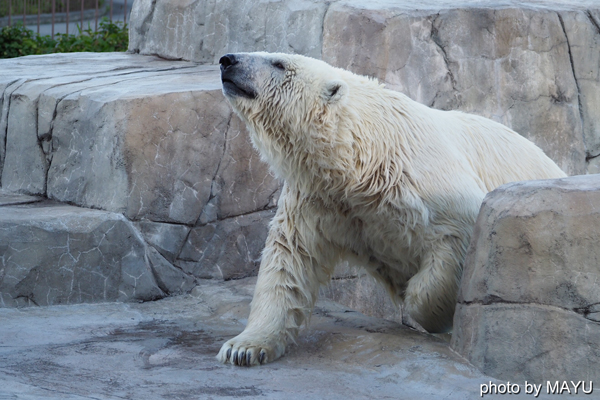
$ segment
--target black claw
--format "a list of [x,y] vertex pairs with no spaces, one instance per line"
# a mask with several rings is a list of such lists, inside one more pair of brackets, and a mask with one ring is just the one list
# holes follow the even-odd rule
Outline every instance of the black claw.
[[260,362],[258,363],[262,365],[264,361],[264,359],[266,355],[267,354],[263,351],[261,351],[259,355],[258,361]]
[[227,350],[226,357],[226,361],[228,361],[229,360],[231,356],[232,348],[230,348]]
[[236,363],[237,365],[237,358],[238,354],[237,350],[235,351],[234,351],[232,356],[231,363],[235,365]]
[[247,366],[251,366],[251,362],[252,354],[249,350],[246,355],[246,364]]
[[237,364],[241,366],[245,365],[245,351],[240,351],[242,352],[238,353],[238,360],[239,364]]

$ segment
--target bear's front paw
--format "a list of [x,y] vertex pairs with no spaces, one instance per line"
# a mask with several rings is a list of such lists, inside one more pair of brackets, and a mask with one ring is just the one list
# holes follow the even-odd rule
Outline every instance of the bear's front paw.
[[248,366],[259,365],[274,361],[283,355],[285,351],[285,342],[278,340],[271,340],[242,333],[226,342],[222,347],[217,356],[218,360],[223,363],[229,362],[234,365],[243,366]]

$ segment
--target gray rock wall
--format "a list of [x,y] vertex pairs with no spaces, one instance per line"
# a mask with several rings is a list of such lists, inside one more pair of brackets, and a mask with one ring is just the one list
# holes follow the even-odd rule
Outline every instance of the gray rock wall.
[[[222,94],[217,66],[199,66],[193,63],[167,61],[154,57],[118,53],[102,54],[83,53],[29,57],[2,61],[2,102],[0,163],[2,167],[0,200],[8,205],[0,208],[0,231],[5,233],[0,254],[0,292],[4,306],[123,300],[146,300],[189,290],[198,278],[234,279],[256,274],[261,252],[279,192],[280,183],[276,181],[252,147],[244,126],[232,113]],[[15,221],[12,200],[17,192],[52,199],[54,203],[36,202],[25,209],[18,208],[20,219]],[[54,251],[75,236],[87,248],[79,251],[84,257]],[[103,256],[93,257],[99,236],[116,244],[102,251]],[[78,232],[76,220],[100,226]],[[51,227],[45,230],[36,226],[41,218]],[[136,266],[124,267],[128,256]],[[65,267],[60,263],[67,258],[73,262]],[[125,273],[122,268],[134,268],[137,272]],[[26,233],[10,234],[19,229]],[[126,280],[135,275],[133,283]],[[65,271],[74,271],[70,277]]]
[[373,76],[422,103],[441,109],[457,109],[491,118],[511,127],[537,144],[570,175],[597,171],[600,152],[600,62],[600,6],[592,0],[576,2],[554,1],[503,1],[488,6],[472,2],[427,1],[416,4],[412,1],[258,1],[215,2],[204,0],[192,3],[157,0],[137,0],[133,8],[130,50],[142,54],[158,54],[162,57],[215,63],[223,53],[235,51],[279,51],[309,55],[358,73]]
[[[400,7],[378,8],[374,6],[365,9],[353,4],[335,3],[327,13],[322,58],[331,63],[365,75],[374,75],[390,87],[403,92],[420,102],[439,109],[456,109],[485,116],[509,126],[536,143],[569,174],[581,174],[587,171],[586,159],[600,155],[597,126],[600,116],[596,111],[600,105],[595,95],[600,82],[598,56],[600,32],[597,28],[598,11],[534,9],[526,3],[514,8],[469,8],[416,12]],[[582,53],[594,55],[582,57]],[[585,93],[580,89],[586,85]]]
[[[218,68],[182,62],[167,62],[157,58],[114,53],[110,54],[58,55],[4,61],[6,87],[4,92],[3,137],[7,147],[2,153],[2,187],[6,190],[46,196],[59,201],[122,213],[128,218],[193,225],[201,218],[206,223],[274,206],[274,197],[279,186],[252,148],[244,126],[234,117],[222,94]],[[9,85],[17,75],[21,80]]]
[[505,185],[489,194],[486,198],[476,224],[463,275],[454,322],[452,346],[488,375],[507,380],[526,380],[536,382],[574,380],[597,380],[600,376],[600,284],[598,279],[600,271],[600,175],[587,175],[557,180],[522,182]]
[[131,14],[130,33],[130,50],[142,54],[157,54],[164,58],[190,60],[216,64],[221,56],[227,52],[254,51],[279,51],[297,53],[320,58],[322,41],[323,19],[328,6],[327,2],[310,0],[276,1],[242,1],[236,0],[210,1],[206,0],[193,2],[178,0],[173,1],[137,0],[134,4]]

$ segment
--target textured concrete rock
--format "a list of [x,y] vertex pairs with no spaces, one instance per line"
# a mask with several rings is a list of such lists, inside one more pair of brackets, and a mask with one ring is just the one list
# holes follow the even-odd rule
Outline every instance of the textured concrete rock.
[[112,85],[89,88],[62,99],[58,105],[54,122],[52,162],[48,172],[48,196],[55,199],[124,213],[130,219],[147,218],[151,220],[191,224],[196,221],[209,198],[212,181],[223,153],[225,134],[231,113],[221,96],[217,70],[213,67],[197,67],[182,73],[142,73],[135,77],[128,77],[128,83],[116,82]]
[[[3,129],[1,161],[3,166],[1,202],[6,205],[39,201],[38,197],[15,193],[28,193],[79,206],[121,213],[128,219],[137,221],[131,228],[149,244],[134,254],[152,273],[159,293],[174,294],[190,291],[196,278],[173,264],[183,250],[183,265],[198,276],[237,278],[256,272],[269,221],[278,197],[280,185],[253,149],[244,126],[232,113],[222,95],[218,68],[214,66],[198,66],[193,63],[166,61],[154,57],[117,53],[104,54],[64,54],[2,61],[4,75],[0,76],[3,92],[1,125]],[[102,298],[95,294],[77,301],[97,301]],[[51,241],[40,239],[39,246],[53,246]],[[38,268],[24,260],[21,268]],[[49,302],[76,301],[69,293],[69,300],[58,299]],[[190,228],[197,223],[199,227],[190,234]],[[120,271],[106,272],[119,277]],[[110,295],[105,300],[122,299]],[[207,249],[194,240],[202,240]]]
[[[39,193],[45,185],[44,178],[39,175],[47,170],[49,145],[52,131],[52,120],[55,114],[56,104],[66,94],[75,92],[89,86],[95,86],[97,81],[89,83],[95,79],[101,79],[111,75],[125,75],[134,72],[177,68],[172,65],[167,66],[164,61],[154,57],[136,58],[120,53],[103,54],[85,53],[71,53],[40,56],[32,56],[3,60],[0,76],[0,103],[2,111],[0,115],[0,172],[4,172],[3,167],[8,169],[3,187],[28,192]],[[44,92],[53,87],[59,88],[70,83],[74,84],[58,97],[48,101],[44,97]],[[19,152],[23,152],[22,156],[34,164],[30,166],[31,177],[22,174]],[[191,63],[179,63],[179,67],[190,67]],[[4,162],[7,155],[9,158],[8,163]]]
[[131,223],[119,214],[96,210],[91,210],[48,202],[0,207],[0,306],[69,304],[74,303],[109,301],[153,300],[165,295],[157,285],[152,270],[145,256],[146,245]]
[[190,233],[176,262],[183,270],[199,278],[238,279],[257,274],[260,263],[261,254],[268,232],[268,224],[276,212],[272,209],[226,219],[193,228]]
[[16,205],[21,204],[25,204],[39,202],[43,200],[43,198],[36,196],[32,196],[15,193],[4,190],[0,188],[0,206]]
[[180,252],[191,228],[184,225],[174,224],[160,223],[147,220],[136,222],[137,227],[148,244],[155,248],[164,258],[171,262],[174,261]]
[[600,174],[600,156],[595,157],[589,160],[588,168],[588,172],[591,174]]
[[[3,155],[2,187],[7,190],[42,195],[64,202],[122,213],[129,218],[193,225],[202,214],[209,214],[206,222],[272,207],[279,184],[253,150],[246,131],[231,111],[222,95],[218,67],[200,66],[184,62],[170,62],[151,57],[118,53],[105,54],[67,55],[25,58],[1,62],[6,71],[2,122],[5,127],[6,150]],[[51,65],[54,76],[46,72]]]
[[237,2],[138,0],[132,12],[131,51],[171,58],[215,63],[223,53],[235,51],[277,51],[309,55],[361,74],[375,76],[391,88],[402,91],[415,100],[439,109],[457,109],[489,117],[507,125],[536,143],[569,174],[585,173],[589,167],[586,160],[600,154],[600,62],[600,7],[596,1],[547,0],[543,1],[507,0],[491,4],[471,1],[452,2],[444,0],[432,0],[423,2],[378,0],[302,1],[298,0]]
[[320,58],[324,15],[328,5],[326,2],[310,0],[270,1],[236,0],[214,1],[204,0],[191,2],[186,0],[136,0],[131,13],[129,50],[141,54],[156,54],[169,59],[181,59],[212,63],[217,63],[220,57],[227,52],[252,51],[279,51],[302,54]]
[[146,256],[151,267],[158,286],[163,292],[169,295],[177,295],[187,293],[195,287],[196,283],[196,279],[179,268],[175,267],[172,263],[168,261],[154,248],[149,246],[147,249]]
[[2,176],[5,183],[3,186],[6,190],[21,191],[26,193],[41,194],[45,192],[46,178],[45,174],[48,168],[48,160],[43,150],[41,140],[36,134],[37,126],[37,98],[42,92],[51,86],[45,85],[34,88],[21,85],[10,93],[10,104],[7,110],[7,129],[5,133],[5,156],[3,162],[5,166]]
[[216,220],[249,213],[259,210],[276,207],[281,187],[281,183],[271,174],[268,164],[261,161],[260,157],[249,141],[249,135],[243,122],[235,116],[231,119],[225,143],[225,149],[219,165],[219,169],[214,179],[210,200],[200,217],[198,223],[205,224]]
[[332,300],[366,315],[402,323],[402,311],[400,307],[392,302],[390,297],[383,287],[362,269],[350,267],[347,264],[343,263],[336,267],[333,278],[326,287],[321,288],[320,292],[320,296]]
[[[10,399],[105,399],[222,398],[277,399],[286,398],[321,399],[410,398],[426,400],[479,398],[479,384],[498,381],[483,375],[450,350],[448,344],[429,335],[420,334],[390,322],[362,315],[330,302],[318,302],[310,326],[302,329],[297,345],[280,360],[257,368],[240,368],[219,364],[214,357],[222,342],[242,331],[247,317],[254,279],[224,282],[204,282],[190,294],[141,304],[105,303],[18,309],[0,309],[0,397]],[[543,394],[540,398],[552,398]]]
[[553,380],[597,380],[600,376],[600,351],[597,344],[600,339],[600,281],[600,207],[600,175],[587,175],[555,180],[514,183],[503,186],[486,197],[476,224],[462,280],[454,323],[453,347],[485,373],[502,379]]
[[324,23],[323,60],[358,73],[374,76],[417,101],[438,109],[456,109],[485,116],[505,124],[536,143],[569,174],[586,173],[586,158],[598,154],[598,103],[600,31],[597,24],[598,5],[587,11],[584,4],[549,2],[542,4],[524,1],[509,2],[511,6],[456,5],[450,9],[431,4],[415,11],[413,3],[341,1],[330,6]]
[[[579,93],[579,110],[583,125],[583,129],[588,158],[600,156],[600,119],[598,111],[600,107],[600,54],[600,10],[596,7],[585,12],[560,13],[559,17],[568,41],[573,71]],[[588,173],[594,173],[589,167]]]

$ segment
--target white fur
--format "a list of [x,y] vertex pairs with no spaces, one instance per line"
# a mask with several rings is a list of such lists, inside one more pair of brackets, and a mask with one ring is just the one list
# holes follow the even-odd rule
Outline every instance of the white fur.
[[257,98],[227,97],[234,109],[249,127],[253,142],[263,158],[285,183],[265,247],[247,327],[241,334],[224,344],[218,356],[221,361],[244,365],[272,361],[283,354],[287,343],[294,340],[301,324],[310,316],[320,285],[328,282],[336,264],[347,258],[358,259],[367,270],[384,285],[395,302],[402,303],[413,319],[430,332],[450,330],[465,255],[475,220],[485,194],[502,184],[513,181],[563,177],[564,173],[535,145],[508,128],[488,119],[455,111],[438,111],[417,103],[400,93],[386,89],[375,80],[332,67],[321,61],[295,55],[256,53],[246,56],[285,61],[285,75],[268,70],[268,62],[254,75]]

